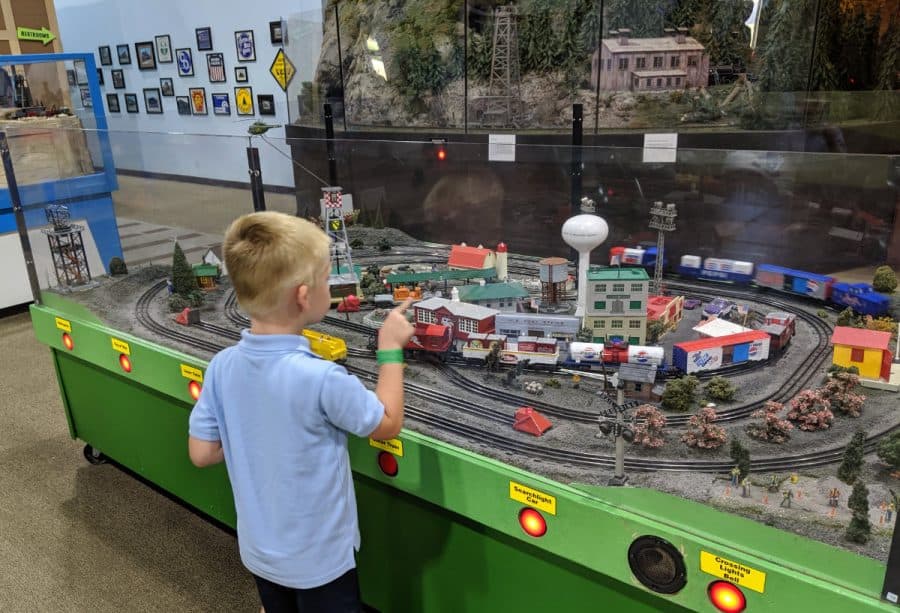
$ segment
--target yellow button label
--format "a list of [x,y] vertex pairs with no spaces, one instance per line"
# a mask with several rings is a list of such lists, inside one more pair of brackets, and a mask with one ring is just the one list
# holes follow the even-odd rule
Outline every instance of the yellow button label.
[[391,439],[380,441],[370,438],[369,443],[371,446],[391,453],[399,457],[403,457],[403,445],[401,440],[397,439]]
[[181,375],[185,378],[201,383],[203,382],[203,372],[198,368],[184,364],[180,364]]
[[509,482],[509,497],[514,500],[528,505],[556,516],[556,499],[555,497],[512,481]]
[[741,564],[701,550],[700,555],[700,565],[701,571],[731,582],[738,585],[764,594],[766,574],[762,572]]
[[71,333],[71,325],[70,321],[57,317],[55,317],[55,323],[57,328],[65,332]]
[[113,337],[111,340],[112,348],[116,351],[122,354],[130,355],[130,345],[126,342]]

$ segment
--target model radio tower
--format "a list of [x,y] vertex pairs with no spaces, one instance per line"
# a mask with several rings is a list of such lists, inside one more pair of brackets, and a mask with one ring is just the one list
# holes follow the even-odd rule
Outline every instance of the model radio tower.
[[662,282],[663,270],[665,233],[676,230],[674,221],[677,214],[675,203],[664,204],[660,201],[656,201],[653,205],[650,212],[651,218],[647,227],[658,230],[656,262],[653,281],[650,290],[650,294],[660,294],[662,290]]
[[92,280],[82,238],[83,226],[71,223],[68,207],[64,205],[50,205],[45,210],[46,219],[52,224],[52,228],[41,230],[48,238],[52,260],[59,286],[67,287],[86,284]]
[[514,113],[520,99],[519,90],[520,75],[515,6],[502,6],[496,8],[494,16],[493,49],[489,89],[485,114],[489,121],[501,125],[513,125],[517,122]]
[[356,284],[358,280],[353,266],[350,247],[344,222],[342,203],[342,187],[322,187],[325,211],[324,220],[326,232],[332,240],[331,245],[331,252],[332,274],[329,280],[330,285]]

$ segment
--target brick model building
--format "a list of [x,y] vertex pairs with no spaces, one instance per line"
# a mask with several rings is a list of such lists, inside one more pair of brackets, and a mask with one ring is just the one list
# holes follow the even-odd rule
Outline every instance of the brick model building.
[[666,30],[674,35],[655,38],[630,38],[630,29],[613,30],[608,38],[603,39],[599,53],[595,51],[592,61],[591,84],[595,89],[599,78],[600,89],[607,91],[648,91],[682,89],[706,86],[708,81],[709,59],[702,44],[692,37],[686,36],[686,28],[679,28],[677,32]]

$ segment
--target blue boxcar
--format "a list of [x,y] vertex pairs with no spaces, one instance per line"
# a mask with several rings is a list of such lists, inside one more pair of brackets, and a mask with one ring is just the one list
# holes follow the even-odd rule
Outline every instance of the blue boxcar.
[[759,264],[756,268],[755,283],[760,286],[819,299],[827,302],[831,297],[831,292],[834,279],[828,276],[796,270],[769,264]]
[[888,313],[890,305],[890,299],[874,290],[871,285],[864,283],[858,283],[854,284],[842,282],[835,282],[832,287],[832,302],[838,305],[851,307],[857,313],[877,317]]

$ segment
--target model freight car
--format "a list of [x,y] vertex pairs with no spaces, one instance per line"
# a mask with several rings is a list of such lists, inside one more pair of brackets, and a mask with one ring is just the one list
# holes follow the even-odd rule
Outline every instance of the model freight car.
[[513,365],[526,361],[530,367],[543,367],[555,370],[559,357],[559,353],[556,340],[551,338],[525,337],[519,337],[515,342],[508,340],[506,335],[470,333],[468,339],[463,346],[462,351],[463,357],[468,361],[483,364],[492,350],[492,346],[496,344],[499,349],[499,360],[501,364]]
[[404,353],[411,357],[424,353],[433,354],[443,359],[451,349],[453,344],[452,328],[442,325],[417,323],[414,328],[413,335],[405,346]]
[[716,281],[729,282],[748,284],[753,280],[753,273],[754,265],[750,262],[719,258],[707,258],[703,260],[697,255],[683,255],[681,259],[678,271],[681,276],[691,278],[698,278]]
[[759,286],[818,299],[822,301],[828,301],[831,296],[832,286],[836,280],[829,276],[796,270],[769,264],[759,264],[756,270],[755,283]]
[[343,339],[309,329],[303,329],[302,334],[309,342],[311,351],[324,359],[332,361],[341,361],[347,358],[347,346]]
[[762,361],[768,359],[770,347],[770,336],[759,329],[725,336],[707,338],[675,344],[673,347],[672,362],[675,367],[688,374],[700,371],[714,370],[727,366],[752,361]]
[[589,365],[605,363],[612,364],[628,363],[637,364],[650,364],[659,366],[664,364],[664,348],[655,346],[648,346],[630,345],[626,343],[611,343],[607,344],[597,343],[574,342],[569,344],[568,357],[567,363],[578,365],[584,364]]
[[890,307],[890,299],[886,296],[875,291],[871,285],[864,283],[853,284],[842,282],[835,282],[832,287],[831,301],[836,305],[852,308],[856,313],[864,315],[879,316],[886,314]]

